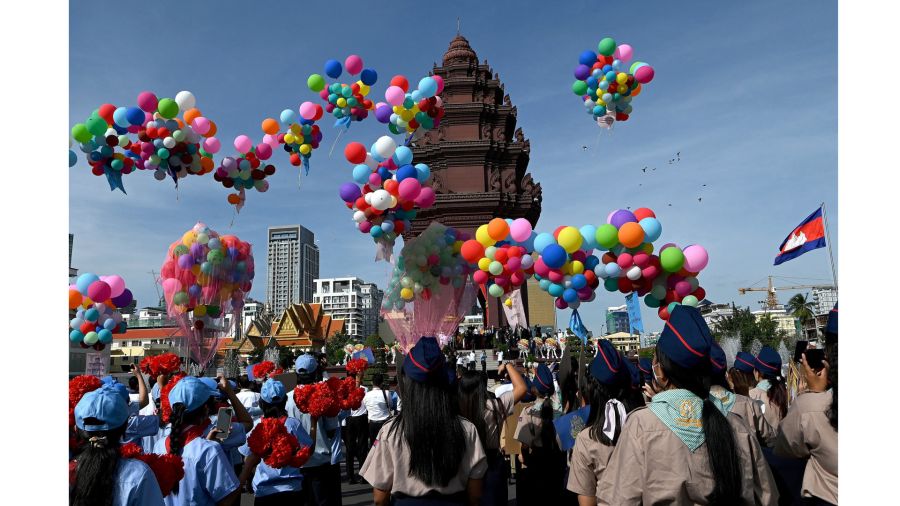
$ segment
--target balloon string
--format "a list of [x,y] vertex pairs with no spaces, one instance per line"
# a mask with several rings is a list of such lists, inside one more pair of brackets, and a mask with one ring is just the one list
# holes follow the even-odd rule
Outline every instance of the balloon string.
[[335,147],[345,130],[344,129],[340,129],[338,134],[333,143],[329,152],[329,157],[330,159],[332,155]]

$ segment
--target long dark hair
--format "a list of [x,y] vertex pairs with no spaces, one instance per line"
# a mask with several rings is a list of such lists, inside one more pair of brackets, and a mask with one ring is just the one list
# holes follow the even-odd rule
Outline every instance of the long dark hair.
[[748,396],[750,387],[755,384],[754,379],[751,373],[744,372],[734,367],[731,367],[728,372],[730,378],[733,384],[733,389],[734,393],[745,396]]
[[573,411],[580,408],[578,393],[578,357],[570,356],[570,361],[569,374],[565,375],[560,386],[563,405],[566,413]]
[[398,413],[388,429],[388,436],[399,430],[402,439],[408,446],[410,458],[408,475],[416,478],[430,486],[445,487],[458,472],[465,450],[465,434],[454,390],[449,385],[440,383],[440,379],[435,376],[433,380],[423,383],[416,382],[407,376],[404,370],[400,367],[399,384],[403,402],[403,409]]
[[827,413],[830,425],[838,432],[838,344],[836,341],[834,344],[826,346],[829,365],[829,380],[832,391],[832,403]]
[[674,362],[657,346],[656,352],[658,362],[667,379],[676,387],[688,390],[703,399],[702,421],[710,468],[714,478],[715,485],[712,493],[707,499],[710,504],[736,504],[741,502],[741,472],[738,452],[732,428],[725,417],[709,399],[711,379],[707,365],[705,370],[690,369],[684,368]]
[[625,396],[625,387],[620,380],[618,384],[608,385],[600,383],[594,376],[585,379],[586,387],[584,392],[590,406],[589,416],[586,425],[589,430],[589,438],[608,446],[614,446],[617,442],[623,423],[616,410],[616,430],[612,440],[603,433],[603,427],[606,421],[605,416],[605,410],[607,402],[612,399],[616,399],[622,401]]
[[553,413],[552,400],[551,396],[555,394],[555,384],[551,382],[548,393],[543,394],[538,391],[538,397],[542,397],[543,400],[540,411],[540,416],[542,423],[540,436],[543,448],[548,450],[558,446],[556,443],[556,434],[555,427],[553,423]]
[[263,414],[263,418],[279,418],[287,415],[285,407],[286,406],[287,398],[275,403],[270,403],[261,398],[259,400],[259,406]]
[[761,376],[765,379],[769,381],[770,387],[767,392],[767,397],[770,403],[777,408],[781,418],[786,416],[788,408],[787,391],[785,383],[785,379],[781,377],[780,372],[764,372],[760,371]]
[[[76,478],[75,485],[70,493],[70,506],[109,506],[113,504],[113,491],[115,484],[116,471],[120,460],[119,448],[127,423],[119,427],[108,431],[96,431],[88,432],[78,429],[78,434],[83,443],[83,449],[77,458]],[[92,425],[103,423],[97,419],[87,418],[84,423]]]
[[483,445],[487,447],[486,433],[487,427],[485,416],[487,397],[487,392],[481,373],[470,371],[465,371],[459,379],[457,394],[460,415],[468,420],[475,425],[476,430]]

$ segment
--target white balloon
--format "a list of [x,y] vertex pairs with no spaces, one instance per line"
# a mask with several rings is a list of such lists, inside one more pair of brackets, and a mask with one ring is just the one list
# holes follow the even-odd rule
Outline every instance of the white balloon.
[[364,163],[371,169],[373,170],[377,169],[379,162],[374,159],[371,154],[372,153],[367,153],[366,159]]
[[603,279],[607,279],[609,276],[606,271],[605,269],[605,265],[601,263],[597,265],[594,269],[595,274],[600,278]]
[[531,268],[534,264],[534,258],[530,255],[526,255],[521,257],[521,265],[522,269],[527,269]]
[[626,271],[626,277],[630,280],[634,281],[640,278],[642,274],[641,270],[638,266],[633,266]]
[[394,197],[387,191],[383,189],[379,189],[371,193],[371,205],[377,209],[383,211],[391,207],[391,202]]
[[196,99],[192,93],[188,91],[181,91],[176,94],[175,99],[180,111],[183,112],[193,108],[196,106]]
[[372,193],[370,192],[371,193],[367,193],[364,195],[364,199],[367,204],[372,205],[372,200],[371,202],[372,197]]
[[357,223],[361,223],[366,221],[367,219],[365,213],[362,211],[356,211],[353,215],[353,220]]
[[176,143],[176,141],[173,137],[169,136],[168,136],[163,139],[163,144],[166,148],[170,149],[175,147]]
[[385,159],[391,157],[396,149],[397,146],[395,141],[391,137],[387,136],[381,136],[375,143],[374,147],[377,154]]

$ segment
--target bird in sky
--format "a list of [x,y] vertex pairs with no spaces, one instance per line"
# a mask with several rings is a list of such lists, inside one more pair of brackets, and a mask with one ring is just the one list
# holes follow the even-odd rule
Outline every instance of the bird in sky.
[[588,149],[589,148],[585,145],[582,146],[583,151]]
[[702,197],[698,197],[698,202],[702,202]]
[[645,173],[647,169],[646,165],[642,170],[642,172],[643,172]]

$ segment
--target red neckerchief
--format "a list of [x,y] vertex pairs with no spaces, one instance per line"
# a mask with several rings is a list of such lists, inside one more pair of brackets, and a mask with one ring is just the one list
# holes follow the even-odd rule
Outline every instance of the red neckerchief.
[[[208,419],[203,419],[205,420],[198,425],[194,425],[190,426],[182,432],[184,435],[184,441],[182,448],[186,447],[192,440],[203,435],[206,429],[212,422]],[[172,436],[166,436],[165,445],[167,453],[171,453],[170,438]]]

